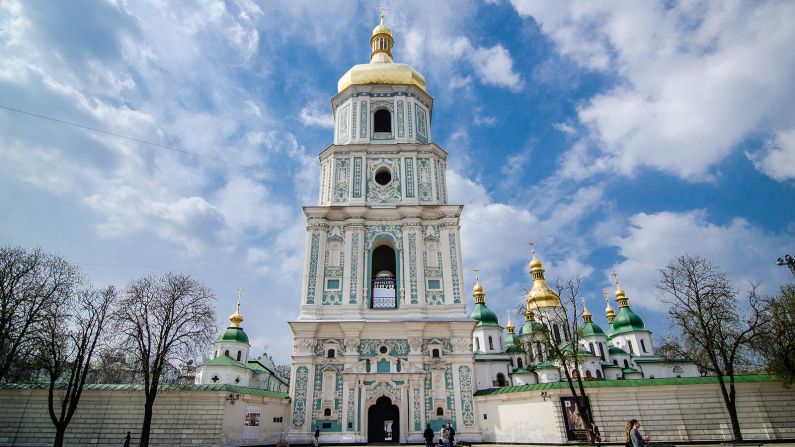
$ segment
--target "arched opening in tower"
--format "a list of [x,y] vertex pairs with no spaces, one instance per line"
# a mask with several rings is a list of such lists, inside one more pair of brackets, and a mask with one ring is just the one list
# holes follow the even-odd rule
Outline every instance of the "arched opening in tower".
[[380,245],[372,253],[371,264],[371,270],[374,274],[372,281],[372,308],[396,308],[397,301],[396,296],[396,253],[389,245]]
[[380,133],[382,132],[387,133],[391,133],[391,115],[389,111],[385,109],[379,109],[374,114],[374,132]]

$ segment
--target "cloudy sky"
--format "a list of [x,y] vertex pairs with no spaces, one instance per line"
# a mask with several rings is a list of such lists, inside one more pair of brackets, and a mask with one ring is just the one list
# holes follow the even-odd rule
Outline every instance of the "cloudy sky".
[[[588,306],[603,324],[603,290],[613,289],[609,274],[616,268],[633,306],[658,335],[666,332],[665,310],[655,293],[658,269],[680,253],[705,255],[731,273],[739,288],[758,280],[769,293],[789,275],[773,261],[795,248],[795,3],[787,1],[571,2],[528,0],[473,2],[388,1],[387,19],[396,37],[395,60],[410,63],[424,74],[435,101],[433,137],[449,154],[450,203],[464,203],[463,254],[468,288],[474,283],[470,270],[479,266],[489,305],[501,315],[518,305],[527,286],[528,240],[535,240],[549,278],[581,275]],[[246,288],[242,309],[256,354],[266,348],[280,362],[288,361],[292,342],[286,321],[297,316],[303,261],[305,225],[300,205],[317,203],[319,152],[332,142],[330,99],[336,92],[337,80],[351,65],[368,61],[370,29],[378,22],[376,1],[79,1],[61,2],[0,0],[0,243],[43,248],[79,264],[95,283],[123,285],[138,275],[172,270],[191,274],[210,285],[219,296],[219,326],[232,311],[237,287]],[[29,114],[43,116],[128,137],[96,132]]]

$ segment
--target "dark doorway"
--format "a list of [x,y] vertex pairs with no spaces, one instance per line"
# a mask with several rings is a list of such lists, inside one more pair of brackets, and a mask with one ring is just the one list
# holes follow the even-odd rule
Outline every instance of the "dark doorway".
[[384,395],[377,400],[375,405],[371,406],[368,410],[368,443],[383,442],[389,442],[398,443],[400,438],[399,429],[399,410],[397,406],[392,404],[392,400]]

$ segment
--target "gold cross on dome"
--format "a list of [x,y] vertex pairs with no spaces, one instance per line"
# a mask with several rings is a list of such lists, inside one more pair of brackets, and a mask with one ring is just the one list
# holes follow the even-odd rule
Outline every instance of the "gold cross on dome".
[[535,255],[535,245],[534,241],[530,240],[529,242],[528,240],[528,244],[531,248],[531,254],[534,255]]
[[609,293],[605,290],[603,290],[603,296],[606,302],[609,306],[608,294]]
[[378,7],[379,12],[382,23],[384,18],[385,17],[385,13],[388,9],[386,5],[383,3],[381,3]]
[[476,274],[476,281],[479,281],[479,273],[480,269],[476,267],[471,270]]
[[611,275],[616,285],[617,289],[620,289],[620,285],[617,272],[614,270],[613,269]]
[[240,286],[237,290],[238,294],[237,299],[237,304],[238,310],[239,312],[240,303],[242,295],[245,290],[241,287]]

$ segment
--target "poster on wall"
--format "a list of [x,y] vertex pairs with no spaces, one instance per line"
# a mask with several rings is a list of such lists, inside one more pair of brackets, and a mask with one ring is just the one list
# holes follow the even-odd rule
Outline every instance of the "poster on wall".
[[243,429],[243,439],[260,439],[259,431],[261,411],[261,407],[257,406],[247,406],[246,408]]
[[[576,402],[574,397],[561,397],[561,407],[566,428],[568,440],[572,441],[574,440],[587,441],[587,434],[585,420],[577,408]],[[584,407],[588,412],[589,406],[589,401],[587,397],[584,397]]]

